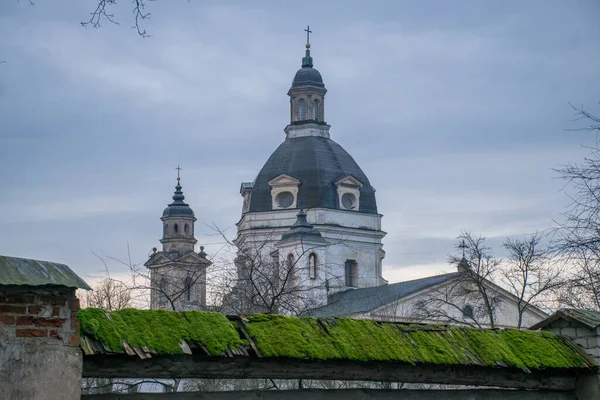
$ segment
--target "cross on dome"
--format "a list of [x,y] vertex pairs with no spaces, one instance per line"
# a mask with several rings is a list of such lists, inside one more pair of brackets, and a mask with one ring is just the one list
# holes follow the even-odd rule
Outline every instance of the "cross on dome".
[[307,39],[306,48],[310,48],[310,33],[312,33],[311,29],[310,31],[310,26],[307,26],[307,28],[303,30],[307,32]]

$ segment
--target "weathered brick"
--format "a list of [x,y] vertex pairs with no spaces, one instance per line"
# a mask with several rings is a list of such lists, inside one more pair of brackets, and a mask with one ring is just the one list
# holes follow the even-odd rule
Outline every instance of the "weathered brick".
[[0,313],[8,313],[21,314],[25,314],[26,310],[25,306],[5,305],[0,305]]
[[79,310],[80,308],[80,304],[79,299],[75,299],[73,300],[69,300],[68,305],[68,307],[72,310]]
[[69,338],[69,344],[72,345],[80,345],[80,338],[78,334],[76,335],[71,335]]
[[16,321],[16,325],[19,326],[29,326],[34,324],[34,317],[30,316],[20,316],[22,317],[17,317]]
[[62,306],[63,305],[67,302],[66,298],[61,296],[46,295],[42,295],[41,297],[40,295],[40,301],[45,304]]
[[54,306],[52,312],[52,316],[58,316],[60,313],[60,307],[56,306]]
[[80,325],[79,321],[75,319],[71,319],[71,329],[76,332],[78,332],[80,329]]
[[0,315],[0,322],[1,324],[10,325],[14,325],[15,323],[15,318],[14,316]]
[[42,311],[42,307],[40,306],[35,305],[32,305],[28,306],[28,313],[32,315],[34,315],[38,314]]
[[33,321],[35,326],[46,327],[62,327],[64,324],[65,320],[63,319],[53,319],[41,318],[37,318]]
[[53,338],[57,338],[59,337],[57,329],[50,329],[48,332],[48,337]]
[[35,329],[17,329],[16,332],[16,337],[22,337],[20,338],[31,337],[46,337],[47,333],[46,329],[37,328]]
[[3,303],[9,303],[26,304],[33,303],[35,299],[34,294],[13,293],[10,294],[6,294],[5,296],[0,297],[0,302]]

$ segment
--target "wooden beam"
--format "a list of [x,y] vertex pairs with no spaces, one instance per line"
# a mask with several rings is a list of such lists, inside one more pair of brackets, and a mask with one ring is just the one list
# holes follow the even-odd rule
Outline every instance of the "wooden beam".
[[83,395],[81,400],[231,400],[304,400],[308,399],[315,400],[576,400],[576,396],[572,393],[564,392],[547,392],[512,390],[380,390],[358,389],[335,389],[327,390],[306,389],[302,390],[288,390],[209,392],[154,393]]
[[168,379],[204,378],[227,379],[307,379],[372,381],[446,384],[568,391],[574,390],[577,376],[592,374],[591,370],[580,369],[536,371],[527,373],[519,369],[501,367],[500,368],[428,365],[414,366],[391,362],[359,362],[328,360],[329,361],[240,357],[226,358],[195,355],[158,356],[142,360],[136,357],[117,355],[84,356],[83,369],[83,377],[98,378],[145,378]]

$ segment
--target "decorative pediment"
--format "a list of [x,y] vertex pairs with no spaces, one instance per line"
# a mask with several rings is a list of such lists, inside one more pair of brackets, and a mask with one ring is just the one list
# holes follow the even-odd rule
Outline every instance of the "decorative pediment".
[[267,182],[272,188],[274,187],[287,186],[297,186],[300,184],[300,180],[297,179],[291,176],[285,174],[281,174]]
[[152,254],[150,258],[144,265],[149,268],[154,267],[162,266],[166,264],[173,263],[200,264],[211,264],[211,262],[201,255],[193,251],[190,251],[182,254],[174,252],[161,252],[163,251]]
[[353,176],[349,175],[335,182],[336,186],[354,187],[361,188],[364,184],[361,182]]

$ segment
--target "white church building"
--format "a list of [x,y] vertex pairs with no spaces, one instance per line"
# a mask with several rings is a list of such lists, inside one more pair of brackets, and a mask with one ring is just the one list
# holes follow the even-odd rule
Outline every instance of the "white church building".
[[[410,310],[423,298],[452,285],[461,277],[459,272],[390,284],[382,277],[382,263],[385,256],[382,240],[386,234],[382,229],[382,216],[377,207],[375,189],[356,161],[331,137],[330,126],[326,121],[325,86],[321,74],[314,67],[308,42],[305,55],[288,92],[290,99],[290,123],[285,127],[283,141],[273,152],[253,181],[241,183],[240,191],[243,201],[241,217],[237,223],[237,235],[234,241],[242,260],[238,265],[238,276],[243,277],[250,273],[243,257],[254,257],[275,266],[294,266],[294,282],[301,291],[313,291],[313,309],[305,314],[325,317],[346,316],[374,319],[411,320]],[[195,219],[192,209],[184,203],[179,181],[173,201],[163,213],[163,249],[153,253],[146,265],[153,273],[164,277],[153,282],[152,308],[169,308],[163,294],[169,291],[169,287],[183,289],[183,294],[178,297],[177,309],[203,309],[206,305],[206,275],[189,276],[190,271],[201,270],[210,263],[203,251],[195,252],[194,225]],[[490,281],[490,290],[502,298],[497,311],[499,326],[515,326],[516,298]],[[532,306],[524,315],[524,327],[544,320],[547,314]],[[466,300],[456,315],[457,321],[469,319],[475,305]]]

